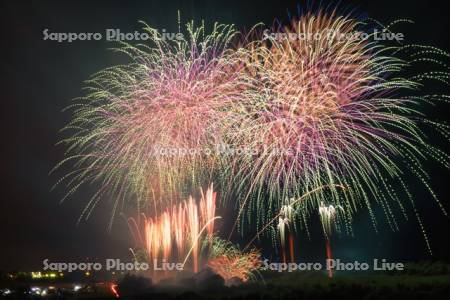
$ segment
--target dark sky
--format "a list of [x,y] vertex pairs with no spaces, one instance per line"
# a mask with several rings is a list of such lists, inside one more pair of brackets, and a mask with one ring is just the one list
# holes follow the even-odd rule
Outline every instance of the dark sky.
[[[63,158],[64,148],[54,146],[63,136],[58,132],[70,118],[70,113],[60,111],[74,98],[81,95],[82,81],[98,70],[123,62],[123,58],[106,49],[114,45],[104,40],[63,43],[43,40],[43,30],[47,28],[53,32],[104,32],[106,28],[118,28],[125,32],[140,30],[141,25],[136,22],[143,19],[151,26],[173,32],[177,29],[177,10],[181,10],[182,20],[213,21],[236,24],[238,29],[248,29],[257,22],[271,24],[275,17],[286,21],[288,10],[295,12],[297,1],[165,1],[72,1],[63,3],[59,1],[33,1],[27,4],[23,1],[3,1],[0,5],[2,29],[2,127],[2,146],[0,220],[0,269],[26,269],[42,267],[42,259],[61,260],[79,260],[88,257],[111,257],[126,256],[131,243],[124,221],[118,219],[111,233],[107,231],[109,205],[105,202],[99,206],[90,220],[77,227],[75,222],[94,187],[83,187],[77,195],[60,205],[59,200],[64,196],[64,189],[49,191],[59,177],[48,175],[49,171]],[[415,219],[400,222],[401,231],[393,233],[382,227],[378,235],[371,229],[367,214],[363,212],[355,219],[355,237],[336,240],[335,253],[344,259],[381,257],[403,259],[450,259],[450,245],[448,241],[449,219],[442,215],[429,195],[419,190],[413,190],[429,233],[435,255],[431,258],[427,253]],[[341,6],[355,7],[356,14],[367,15],[384,23],[400,18],[412,19],[416,23],[403,28],[409,41],[432,45],[450,50],[448,35],[449,25],[448,10],[444,1],[414,1],[408,0],[348,1],[342,0]],[[449,210],[448,172],[430,164],[429,169],[434,189]],[[322,240],[314,237],[309,241],[302,239],[301,257],[322,251]],[[435,116],[448,120],[448,110],[431,111]]]

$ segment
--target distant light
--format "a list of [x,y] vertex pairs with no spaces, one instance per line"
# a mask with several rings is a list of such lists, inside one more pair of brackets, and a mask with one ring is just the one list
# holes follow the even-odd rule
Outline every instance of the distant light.
[[90,276],[90,272],[85,272],[86,277],[87,276]]
[[74,288],[75,293],[76,292],[82,288],[80,285],[75,285]]

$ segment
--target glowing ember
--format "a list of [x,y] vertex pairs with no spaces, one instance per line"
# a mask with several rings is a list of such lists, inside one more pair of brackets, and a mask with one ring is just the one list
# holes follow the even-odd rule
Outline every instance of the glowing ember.
[[210,257],[207,266],[211,268],[216,274],[218,274],[225,279],[226,283],[230,283],[230,280],[234,278],[239,278],[243,283],[254,277],[255,270],[257,270],[261,265],[261,257],[259,252],[253,249],[248,252],[242,252],[234,245],[228,241],[223,240],[213,236],[210,240],[211,247],[210,252]]
[[257,269],[261,264],[260,253],[253,251],[248,253],[225,255],[216,258],[208,261],[208,265],[214,272],[218,274],[225,279],[226,282],[234,278],[238,278],[244,282],[248,281],[251,275],[253,270]]
[[120,296],[117,289],[117,284],[111,284],[110,287],[110,289],[113,294],[116,298],[119,298]]

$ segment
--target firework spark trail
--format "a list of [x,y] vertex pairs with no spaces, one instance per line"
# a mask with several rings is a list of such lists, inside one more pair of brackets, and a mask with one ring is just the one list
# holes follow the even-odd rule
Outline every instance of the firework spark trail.
[[[346,231],[351,232],[352,215],[362,207],[366,207],[376,228],[373,204],[382,206],[388,224],[394,229],[398,227],[394,212],[397,206],[406,215],[396,187],[408,194],[408,187],[402,179],[406,172],[412,173],[431,194],[445,214],[445,210],[433,191],[422,162],[430,157],[448,169],[450,162],[449,155],[426,143],[421,124],[432,126],[448,140],[449,126],[424,119],[418,107],[424,103],[449,102],[449,95],[421,95],[421,87],[429,81],[448,84],[448,67],[442,60],[450,57],[447,53],[436,48],[418,45],[385,46],[380,42],[361,39],[351,33],[360,32],[361,23],[350,16],[340,16],[335,12],[318,11],[304,14],[287,26],[273,30],[278,33],[312,35],[315,39],[278,39],[274,37],[243,43],[242,47],[229,47],[237,33],[232,26],[215,24],[211,34],[206,34],[203,26],[195,28],[192,22],[187,25],[187,37],[177,41],[162,39],[156,28],[145,27],[151,38],[148,45],[134,46],[124,43],[116,50],[129,56],[132,63],[102,70],[87,81],[88,94],[69,107],[74,110],[74,119],[64,128],[73,134],[61,142],[68,145],[67,156],[55,169],[73,161],[75,169],[56,183],[65,182],[69,188],[65,198],[71,196],[82,184],[97,183],[101,187],[89,200],[79,219],[89,218],[96,205],[103,197],[112,195],[114,200],[111,221],[128,199],[137,200],[139,211],[153,206],[155,216],[146,223],[148,249],[156,255],[172,256],[170,245],[175,244],[179,255],[184,254],[189,243],[193,252],[199,254],[195,234],[207,220],[214,220],[214,206],[187,200],[182,206],[174,207],[189,194],[194,186],[202,186],[217,178],[226,195],[237,195],[239,211],[230,235],[238,225],[254,225],[258,233],[251,243],[274,222],[267,217],[281,209],[285,198],[300,198],[319,187],[330,186],[326,191],[320,189],[309,200],[298,204],[296,212],[304,222],[325,198],[345,208],[344,222]],[[412,65],[425,62],[445,69],[406,77],[403,72]],[[245,151],[232,156],[217,155],[216,147],[223,144],[232,149],[251,149],[251,156]],[[428,245],[428,240],[414,203],[410,200]],[[329,35],[330,30],[347,36],[343,39]],[[212,221],[205,230],[210,236],[215,228]],[[346,193],[339,192],[337,186],[346,186]],[[169,231],[171,238],[163,239]]]
[[289,233],[289,244],[290,258],[290,262],[293,263],[295,262],[294,244],[294,236],[292,232],[292,230],[290,230]]
[[[294,226],[294,209],[291,203],[286,203],[288,204],[283,205],[281,209],[283,211],[283,215],[287,220],[288,237],[290,262],[294,262],[294,238],[293,234]],[[295,201],[291,198],[291,202]]]
[[115,202],[113,208],[110,226],[118,209],[124,206],[126,200],[136,199],[142,209],[153,201],[154,210],[163,210],[167,205],[165,199],[180,201],[189,195],[191,188],[209,183],[214,171],[220,163],[221,158],[215,155],[215,148],[221,144],[222,131],[233,118],[229,116],[229,106],[242,97],[236,87],[242,85],[241,73],[229,71],[238,64],[236,53],[228,48],[237,33],[232,26],[216,24],[208,35],[203,26],[195,27],[192,22],[187,24],[183,39],[174,40],[161,38],[159,31],[145,25],[144,30],[150,34],[148,45],[133,46],[125,43],[115,50],[130,57],[133,62],[100,71],[87,81],[87,96],[76,100],[69,108],[74,111],[74,119],[63,129],[73,134],[61,142],[68,145],[67,157],[55,169],[74,161],[74,170],[57,182],[67,182],[69,191],[64,199],[76,192],[81,185],[94,182],[100,185],[99,191],[89,201],[79,219],[88,218],[98,201],[108,194],[114,196]]
[[178,257],[182,257],[184,254],[186,241],[185,240],[185,232],[186,216],[185,212],[182,208],[182,204],[177,205],[179,206],[175,206],[174,205],[172,214],[173,218],[173,224],[175,241],[178,252]]
[[199,228],[199,220],[197,206],[194,202],[193,198],[190,198],[186,204],[186,208],[188,224],[188,231],[190,238],[190,243],[192,248],[193,258],[194,272],[198,272],[198,253],[199,249],[198,242]]
[[217,274],[221,275],[225,280],[226,284],[230,283],[230,280],[235,277],[240,279],[244,282],[246,282],[250,279],[254,279],[256,270],[262,265],[260,252],[254,249],[247,252],[242,252],[234,245],[229,242],[213,236],[210,241],[211,248],[207,265]]
[[294,216],[292,204],[288,203],[283,205],[280,211],[280,215],[278,219],[279,219],[277,227],[279,232],[281,245],[282,257],[283,262],[286,263],[287,259],[286,258],[286,230],[288,234],[289,246],[290,259],[292,263],[294,260],[293,238],[292,233],[293,227]]
[[[326,249],[327,261],[331,261],[333,259],[332,254],[330,240],[329,238],[326,238]],[[330,267],[328,270],[328,277],[331,278],[333,277],[333,271]]]
[[134,218],[125,218],[129,231],[133,239],[135,245],[142,245],[143,243],[142,234],[141,236],[141,231],[138,224]]
[[[298,198],[290,202],[290,207],[294,207],[304,201],[309,197],[311,197],[315,193],[319,192],[324,189],[339,188],[344,190],[346,189],[344,186],[335,184],[336,185],[326,185],[317,187],[314,189],[305,193],[305,194]],[[244,248],[243,251],[247,250],[257,238],[259,238],[261,234],[263,234],[272,224],[274,222],[278,219],[280,222],[280,217],[282,217],[285,212],[284,211],[280,211],[280,212],[267,222],[257,233],[248,243]],[[286,221],[281,218],[281,221]]]
[[[344,209],[339,205],[335,206],[331,205],[325,205],[322,201],[318,210],[322,226],[326,241],[326,248],[327,262],[332,259],[332,253],[330,240],[334,228],[337,228],[337,219],[340,213],[344,213]],[[329,279],[333,277],[333,270],[329,267],[328,272]]]
[[330,204],[330,205],[326,206],[322,201],[319,206],[319,210],[318,210],[321,222],[325,236],[330,237],[333,231],[333,228],[336,228],[336,219],[339,214],[339,212],[344,213],[344,210],[342,206],[338,205],[336,207]]
[[160,225],[161,225],[160,232],[162,238],[163,258],[167,261],[169,258],[171,254],[172,246],[172,226],[171,218],[174,218],[168,212],[164,212],[161,217],[162,219]]
[[227,282],[234,278],[238,278],[242,280],[242,282],[248,282],[251,272],[259,267],[261,263],[260,256],[258,252],[252,251],[252,252],[239,255],[225,255],[212,259],[208,261],[208,265],[215,273],[220,275]]
[[281,216],[277,218],[279,219],[277,227],[280,235],[281,244],[281,248],[282,258],[283,263],[286,263],[286,258],[285,241],[286,229],[289,225],[289,221],[287,217]]
[[[393,228],[397,228],[393,204],[405,211],[395,186],[407,191],[408,187],[400,182],[406,171],[411,172],[431,194],[445,214],[445,210],[432,190],[422,163],[423,159],[429,157],[449,168],[449,155],[425,142],[425,136],[420,125],[425,124],[431,125],[417,108],[424,103],[448,102],[448,95],[432,95],[416,96],[425,80],[444,81],[449,75],[448,66],[440,60],[450,57],[443,50],[415,45],[385,46],[380,42],[361,39],[352,33],[359,32],[364,24],[347,16],[338,16],[336,12],[306,13],[286,27],[273,30],[278,33],[319,36],[313,39],[278,39],[269,35],[265,41],[255,41],[247,47],[248,52],[242,51],[243,71],[254,77],[244,94],[245,98],[234,108],[239,121],[235,130],[228,132],[229,143],[237,147],[243,144],[256,155],[234,156],[232,177],[241,195],[238,216],[230,235],[239,224],[252,223],[257,229],[267,222],[267,215],[279,210],[283,204],[282,199],[301,196],[304,192],[318,186],[329,184],[338,184],[348,187],[344,196],[334,189],[318,193],[298,210],[305,221],[323,199],[328,198],[334,203],[340,203],[345,209],[346,230],[351,232],[352,215],[364,205],[368,210],[376,230],[376,222],[373,208],[374,202],[383,208],[387,221]],[[435,55],[432,60],[448,69],[444,72],[431,72],[408,78],[402,75],[411,65],[423,60]],[[330,37],[329,31],[349,34],[347,38]],[[444,136],[448,141],[448,125],[432,126],[442,128]],[[414,58],[399,59],[400,53],[405,56]],[[250,220],[256,214],[256,220]]]
[[[214,219],[216,208],[216,199],[217,193],[213,191],[213,184],[211,184],[210,188],[206,191],[206,195],[203,194],[203,190],[201,188],[201,196],[200,207],[202,219],[202,222],[205,223],[209,220],[210,220]],[[212,222],[208,225],[207,230],[208,236],[212,236],[214,232],[214,222]]]
[[[204,231],[207,229],[210,224],[216,220],[221,218],[220,215],[209,220],[208,221],[203,227],[204,228],[200,229],[196,236],[193,238],[192,239],[192,245],[187,254],[182,264],[184,268],[184,264],[185,265],[190,254],[198,248],[198,246],[199,240]],[[194,256],[194,270],[198,270],[198,266],[195,262],[198,261],[198,257],[196,261],[195,258],[195,254]]]
[[[192,197],[182,203],[175,205],[171,208],[163,212],[157,217],[153,219],[151,218],[145,220],[145,232],[146,248],[149,259],[157,259],[161,257],[167,261],[176,254],[171,252],[175,246],[177,251],[177,255],[179,259],[184,258],[183,266],[192,253],[193,267],[193,271],[197,273],[199,266],[199,239],[206,230],[208,236],[212,235],[209,230],[214,230],[214,223],[219,217],[215,216],[216,198],[212,185],[205,192],[201,191],[201,206],[197,205],[195,199]],[[186,247],[190,247],[186,255],[185,253]]]

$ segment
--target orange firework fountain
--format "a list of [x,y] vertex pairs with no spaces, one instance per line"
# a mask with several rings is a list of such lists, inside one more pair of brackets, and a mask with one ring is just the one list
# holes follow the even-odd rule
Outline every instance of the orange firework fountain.
[[[220,218],[215,216],[216,200],[216,192],[213,191],[213,186],[211,185],[204,194],[201,189],[201,199],[198,206],[193,197],[165,211],[157,217],[153,218],[149,218],[145,220],[145,234],[146,250],[150,260],[161,258],[166,261],[175,255],[172,250],[176,247],[178,259],[184,257],[184,263],[192,254],[193,271],[197,273],[199,264],[199,241],[204,231],[209,236],[213,235],[215,219]],[[189,250],[186,254],[187,248]]]
[[[233,278],[237,278],[243,282],[253,278],[255,272],[261,264],[260,252],[255,249],[245,252],[241,251],[230,242],[221,239],[214,235],[215,221],[221,217],[215,215],[216,205],[216,195],[212,183],[206,191],[200,190],[200,201],[198,202],[191,196],[183,202],[174,205],[152,218],[144,217],[144,234],[140,232],[138,223],[133,217],[126,220],[137,246],[144,248],[147,261],[152,261],[160,259],[167,261],[176,258],[184,267],[189,259],[192,263],[192,271],[199,272],[201,254],[206,254],[203,265],[208,267],[214,272],[225,279],[226,284],[231,283]],[[130,249],[135,259],[139,259],[134,250]]]

